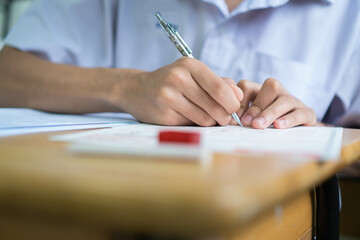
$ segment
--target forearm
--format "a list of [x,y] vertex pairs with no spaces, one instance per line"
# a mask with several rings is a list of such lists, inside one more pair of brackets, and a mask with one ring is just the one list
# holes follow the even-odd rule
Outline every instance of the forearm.
[[113,111],[118,111],[130,113],[140,121],[156,124],[173,125],[187,125],[195,123],[202,126],[211,126],[216,124],[227,125],[231,119],[230,115],[239,109],[242,93],[232,80],[228,82],[215,74],[204,64],[198,60],[184,57],[171,64],[167,65],[152,72],[131,69],[85,68],[53,63],[46,61],[28,53],[21,52],[6,46],[0,54],[0,107],[28,107],[47,111],[67,113],[79,113]]
[[137,70],[125,70],[98,68],[83,68],[75,66],[65,65],[52,63],[41,59],[28,53],[21,52],[15,49],[6,46],[0,53],[0,107],[26,107],[54,112],[71,113],[104,112],[102,111],[123,111],[120,103],[121,96],[113,96],[113,94],[122,94],[118,90],[121,86],[121,81],[127,81],[131,74]]

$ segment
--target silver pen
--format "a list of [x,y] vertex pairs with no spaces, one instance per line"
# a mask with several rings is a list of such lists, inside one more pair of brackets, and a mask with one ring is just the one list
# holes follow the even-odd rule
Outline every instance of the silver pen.
[[[155,15],[160,25],[164,31],[171,41],[183,56],[194,58],[191,50],[184,41],[173,26],[165,21],[161,16],[160,13],[156,13]],[[241,126],[243,126],[243,125],[240,120],[236,113],[234,113],[230,116]]]

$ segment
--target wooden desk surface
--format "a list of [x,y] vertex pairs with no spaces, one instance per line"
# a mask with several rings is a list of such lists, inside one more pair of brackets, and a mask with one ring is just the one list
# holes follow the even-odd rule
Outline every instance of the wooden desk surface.
[[318,163],[314,161],[303,162],[295,156],[251,156],[215,155],[211,165],[206,166],[193,162],[98,157],[72,156],[65,151],[65,143],[48,141],[49,136],[60,134],[55,133],[28,135],[0,139],[0,212],[14,214],[19,213],[46,219],[50,216],[55,219],[71,222],[81,222],[94,228],[115,229],[124,232],[149,232],[165,236],[201,236],[214,235],[236,231],[246,228],[246,224],[263,212],[279,204],[299,196],[360,157],[360,130],[344,129],[342,159],[337,162]]

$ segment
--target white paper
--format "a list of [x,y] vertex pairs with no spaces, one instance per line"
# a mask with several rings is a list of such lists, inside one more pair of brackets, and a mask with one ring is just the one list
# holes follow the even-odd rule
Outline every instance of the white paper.
[[[297,155],[313,157],[322,160],[337,160],[340,154],[342,141],[342,128],[320,127],[297,127],[289,129],[279,129],[269,128],[264,130],[260,130],[236,126],[216,127],[169,127],[144,124],[140,124],[125,125],[109,129],[98,130],[81,133],[58,136],[53,137],[52,140],[68,141],[74,143],[81,144],[81,152],[87,152],[83,145],[88,145],[88,150],[92,152],[101,151],[102,146],[108,152],[121,153],[121,149],[135,149],[139,155],[146,155],[145,149],[155,149],[163,147],[158,142],[157,136],[159,131],[164,130],[193,131],[201,133],[201,146],[202,151],[210,152],[237,153],[275,153]],[[76,147],[71,150],[76,150]]]
[[17,108],[0,108],[0,137],[3,137],[16,135],[33,133],[57,131],[81,129],[86,129],[117,126],[122,124],[137,123],[131,115],[122,113],[103,113],[79,115],[71,114],[58,114],[39,111],[31,109]]
[[110,123],[104,124],[98,123],[100,124],[95,124],[73,125],[57,126],[45,127],[36,127],[24,128],[4,129],[0,129],[0,138],[28,134],[41,133],[50,132],[56,132],[60,131],[77,130],[93,129],[102,128],[107,128],[119,126],[125,124],[123,123]]

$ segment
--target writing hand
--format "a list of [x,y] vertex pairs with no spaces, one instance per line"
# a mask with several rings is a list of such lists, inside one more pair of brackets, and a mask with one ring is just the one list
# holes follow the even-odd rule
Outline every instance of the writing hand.
[[275,128],[288,128],[299,125],[304,125],[306,126],[315,125],[317,121],[315,113],[312,109],[308,107],[298,99],[288,93],[277,79],[269,78],[261,85],[250,81],[242,80],[238,83],[239,88],[243,91],[244,97],[241,103],[241,107],[238,114],[242,122],[245,126],[251,126],[258,129],[263,129],[273,124]]
[[170,125],[187,125],[196,124],[201,126],[226,125],[230,123],[231,119],[231,114],[238,111],[240,107],[240,102],[243,96],[241,90],[237,87],[233,80],[227,79],[223,79],[214,73],[203,63],[195,59],[185,57],[181,57],[178,61],[152,72],[143,72],[137,73],[135,77],[119,87],[119,95],[123,96],[121,100],[121,108],[132,115],[140,121],[157,124]]

